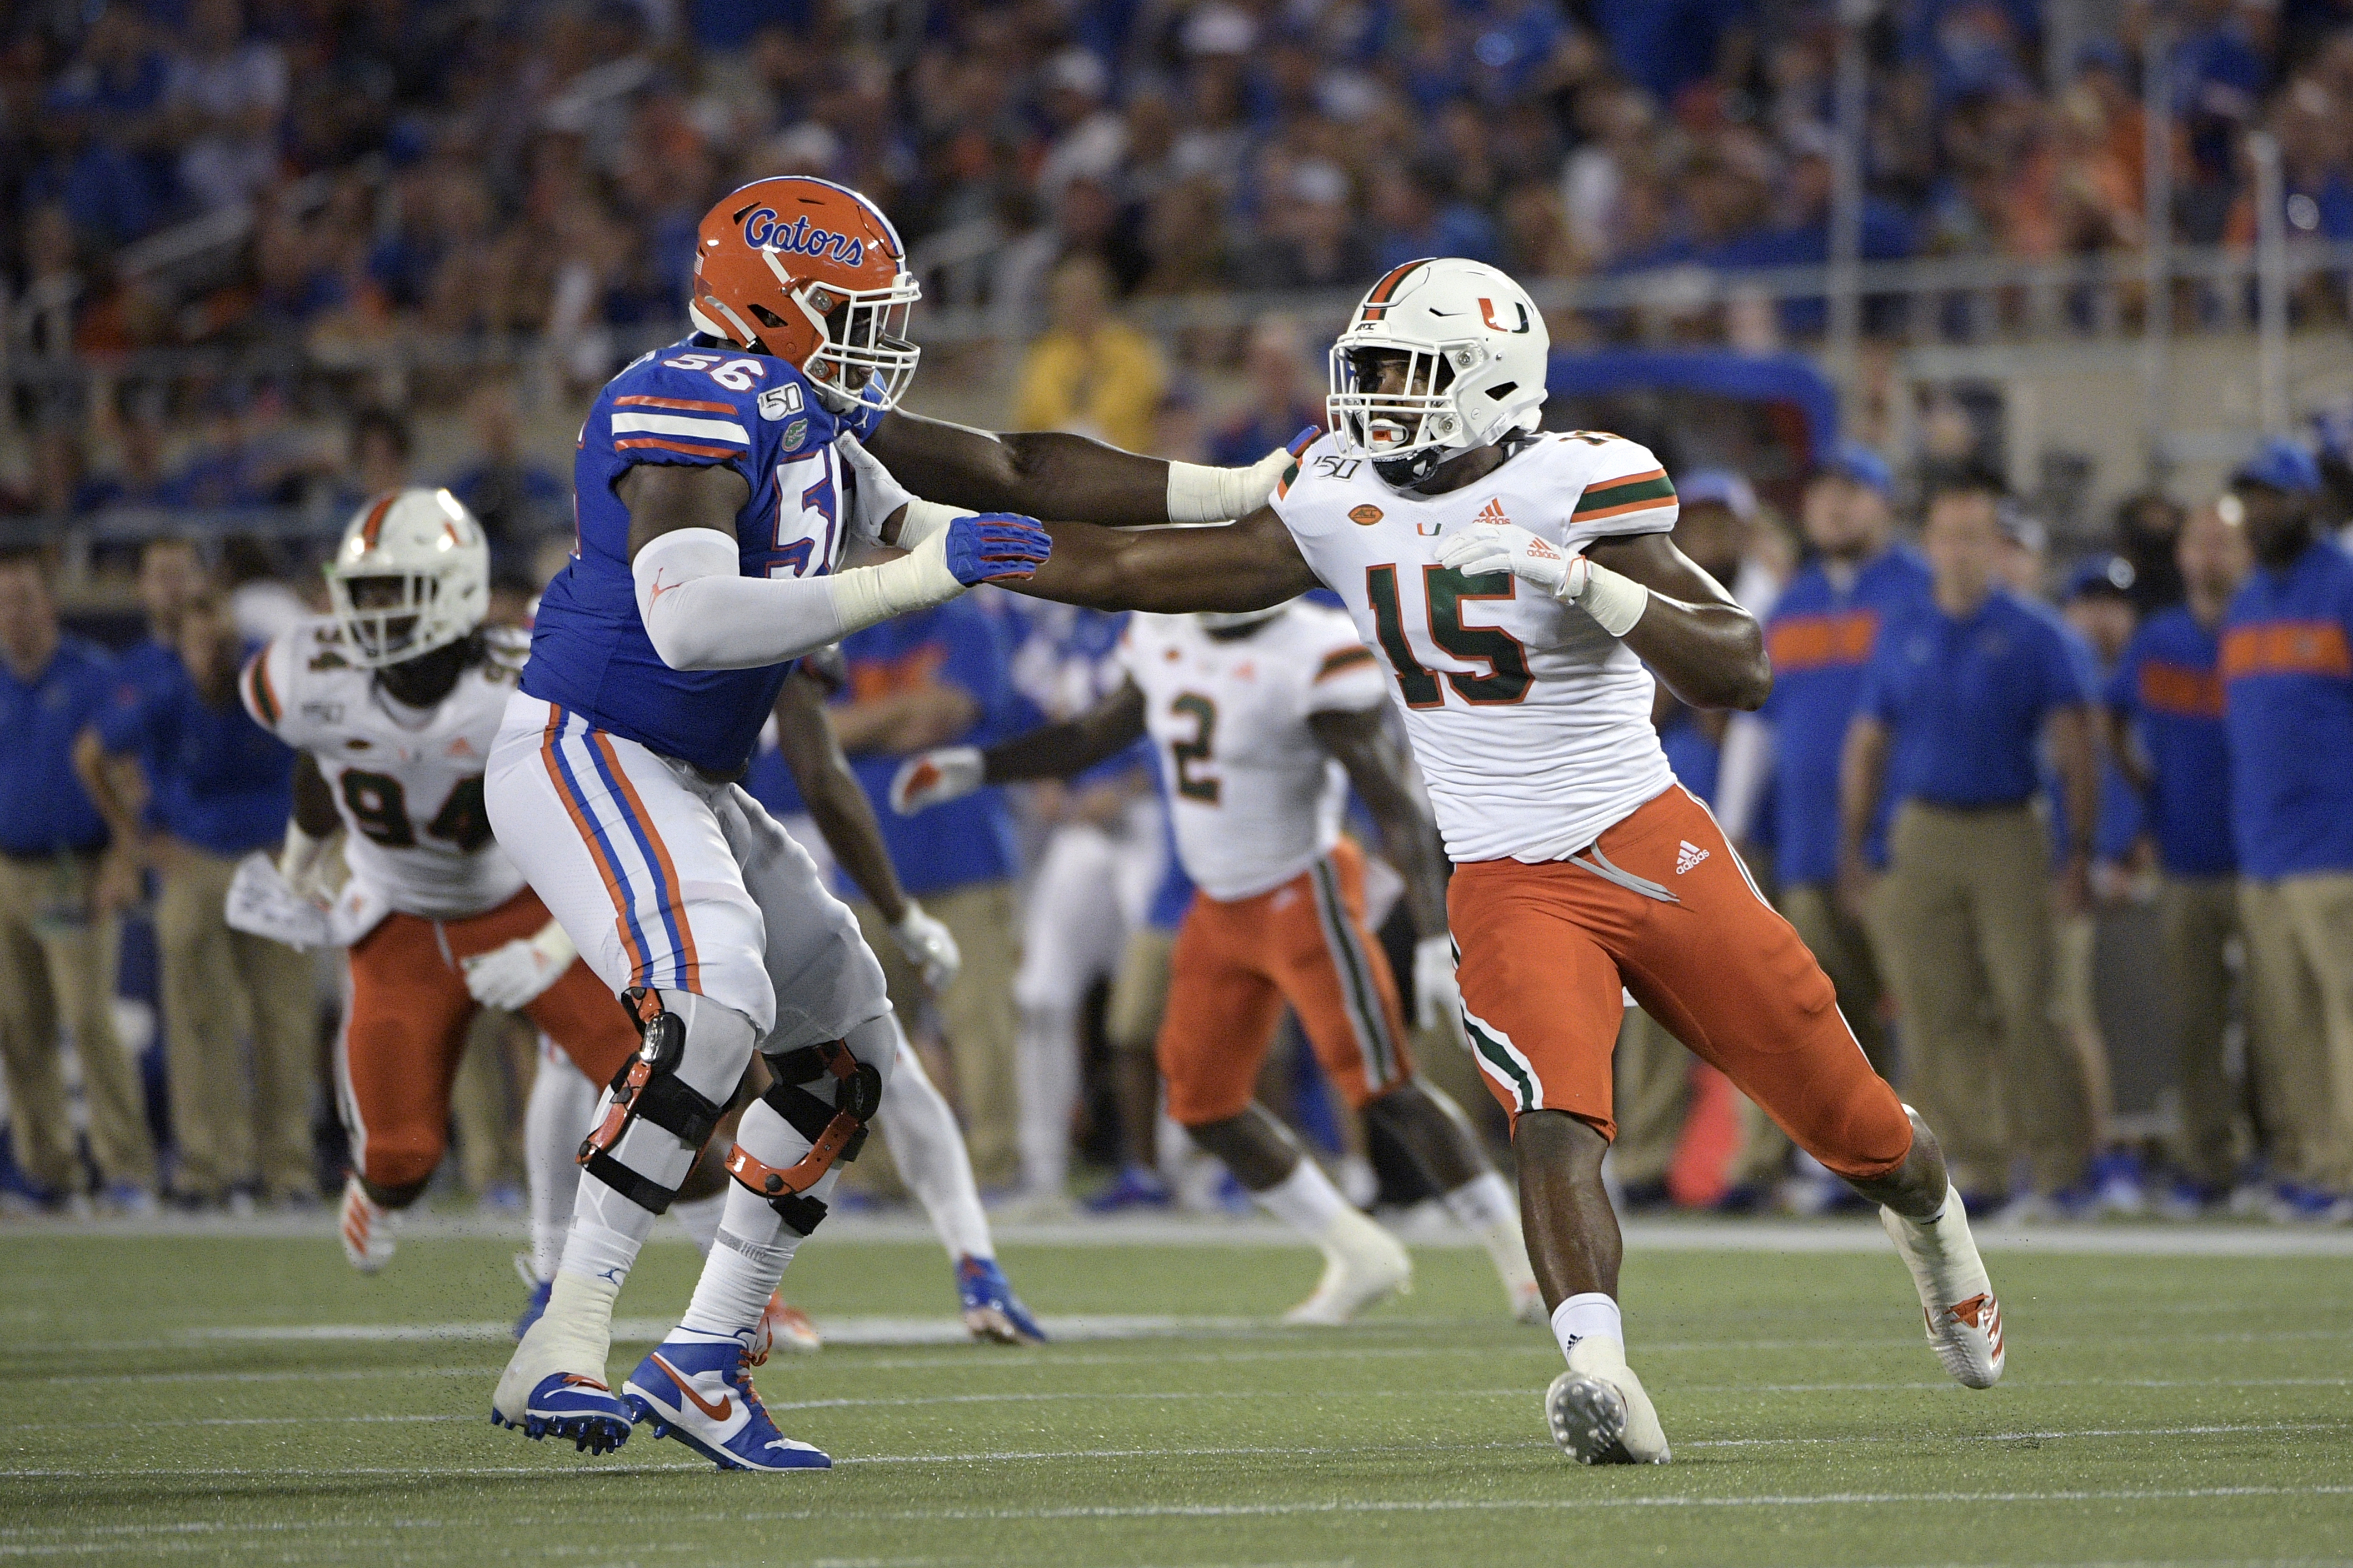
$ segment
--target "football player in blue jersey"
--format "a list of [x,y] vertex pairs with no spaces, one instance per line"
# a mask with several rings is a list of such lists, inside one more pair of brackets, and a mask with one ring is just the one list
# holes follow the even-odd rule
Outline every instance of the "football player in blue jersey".
[[[634,361],[603,390],[583,425],[575,472],[579,529],[573,558],[542,598],[531,659],[488,763],[485,800],[501,843],[643,1030],[643,1047],[608,1089],[587,1140],[571,1229],[545,1311],[522,1338],[493,1395],[493,1420],[603,1452],[644,1420],[729,1468],[821,1468],[827,1456],[776,1431],[746,1375],[754,1327],[796,1247],[824,1216],[838,1162],[856,1157],[901,1046],[879,964],[807,857],[736,783],[794,659],[897,614],[944,602],[976,583],[1026,580],[1051,548],[1035,512],[1126,524],[1219,521],[1255,508],[1288,458],[1235,470],[1163,463],[1067,435],[987,436],[896,410],[919,353],[905,336],[917,289],[895,231],[871,202],[828,182],[796,176],[758,182],[723,200],[700,227],[688,340]],[[607,1380],[612,1303],[656,1216],[668,1207],[756,1048],[775,1082],[745,1112],[724,1164],[734,1179],[715,1243],[682,1321],[616,1392]],[[841,567],[851,535],[905,552],[877,565]],[[983,510],[915,500],[892,470],[931,492]]]

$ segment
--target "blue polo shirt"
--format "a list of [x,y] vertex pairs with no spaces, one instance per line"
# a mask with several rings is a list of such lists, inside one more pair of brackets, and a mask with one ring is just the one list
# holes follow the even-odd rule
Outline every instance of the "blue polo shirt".
[[71,765],[76,737],[112,699],[114,685],[111,661],[94,645],[75,637],[62,638],[47,665],[28,682],[0,661],[0,851],[18,857],[102,848],[109,837],[104,824]]
[[1679,709],[1658,738],[1676,779],[1702,801],[1713,805],[1715,799],[1719,773],[1720,747],[1702,731],[1695,715],[1687,709]]
[[140,755],[147,772],[153,798],[148,817],[155,826],[209,853],[230,858],[281,843],[290,809],[291,751],[253,721],[231,690],[222,707],[208,705],[175,658],[176,675],[165,681],[158,671],[152,685],[117,679],[115,699],[95,716],[96,728],[108,751]]
[[2236,870],[2230,805],[2230,763],[2217,633],[2200,626],[2186,605],[2158,612],[2140,626],[2121,657],[2105,694],[2109,706],[2136,727],[2153,774],[2146,802],[2145,821],[2166,872],[2179,878],[2229,877]]
[[2241,868],[2249,877],[2265,880],[2305,874],[2353,871],[2353,559],[2323,538],[2284,571],[2254,570],[2227,613],[2221,640],[2221,661],[2230,751],[2233,831]]
[[[1012,687],[1006,635],[998,622],[968,599],[959,598],[926,612],[899,617],[845,638],[841,647],[848,665],[850,700],[871,699],[934,681],[957,687],[974,698],[979,716],[970,730],[942,743],[985,746],[1018,731],[1022,706]],[[1001,790],[991,787],[904,817],[892,811],[887,798],[890,784],[903,758],[875,753],[852,759],[853,768],[873,804],[891,858],[907,891],[917,898],[979,882],[1011,879],[1018,869],[1018,853],[1012,819]]]
[[[1924,559],[1909,546],[1896,545],[1862,566],[1848,588],[1840,589],[1819,559],[1801,568],[1777,601],[1764,628],[1776,684],[1761,715],[1773,725],[1775,739],[1769,808],[1778,876],[1782,885],[1829,884],[1836,878],[1839,838],[1839,774],[1845,735],[1861,700],[1864,671],[1886,617],[1926,601],[1931,574]],[[1869,857],[1874,864],[1883,863],[1884,807],[1870,841]]]
[[1964,807],[2023,805],[2038,791],[2040,742],[2044,719],[2054,710],[2091,700],[2085,672],[2055,615],[1998,588],[1972,614],[1956,620],[1926,599],[1887,618],[1864,673],[1861,706],[1891,731],[1889,790],[1898,799]]

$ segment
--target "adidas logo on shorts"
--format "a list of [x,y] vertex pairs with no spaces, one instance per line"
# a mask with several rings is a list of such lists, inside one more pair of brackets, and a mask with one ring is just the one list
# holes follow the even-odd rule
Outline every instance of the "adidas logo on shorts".
[[1681,841],[1675,868],[1677,876],[1684,874],[1707,858],[1710,851],[1686,841]]

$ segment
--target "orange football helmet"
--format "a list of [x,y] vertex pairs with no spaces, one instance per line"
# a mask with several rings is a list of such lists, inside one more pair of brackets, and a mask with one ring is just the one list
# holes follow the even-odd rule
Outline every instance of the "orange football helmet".
[[904,249],[895,229],[875,205],[853,190],[816,177],[795,175],[756,181],[732,193],[708,213],[700,226],[689,314],[700,331],[796,365],[819,388],[840,396],[845,406],[861,400],[887,409],[897,405],[921,353],[907,337],[908,319],[921,288],[904,267]]

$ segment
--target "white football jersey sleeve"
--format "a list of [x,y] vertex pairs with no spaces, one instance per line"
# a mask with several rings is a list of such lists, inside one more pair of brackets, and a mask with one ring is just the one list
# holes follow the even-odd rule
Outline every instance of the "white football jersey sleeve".
[[492,631],[489,658],[468,669],[442,702],[430,710],[409,711],[385,699],[370,673],[344,658],[343,630],[331,617],[305,620],[274,640],[249,663],[239,684],[245,705],[259,722],[318,762],[346,831],[344,856],[353,878],[377,891],[394,910],[432,920],[460,919],[490,912],[521,891],[525,880],[494,841],[481,795],[485,759],[528,650],[521,633]]
[[1317,576],[1343,597],[1363,643],[1378,653],[1391,696],[1399,705],[1450,857],[1459,862],[1512,858],[1534,864],[1574,855],[1673,781],[1651,721],[1653,679],[1634,653],[1585,615],[1503,572],[1472,577],[1438,564],[1437,549],[1451,533],[1478,521],[1513,522],[1574,553],[1599,539],[1672,530],[1678,511],[1672,486],[1656,458],[1641,445],[1599,432],[1543,433],[1482,479],[1439,496],[1396,490],[1382,483],[1363,457],[1342,454],[1328,436],[1307,449],[1271,501]]
[[1327,754],[1307,723],[1314,712],[1372,709],[1385,700],[1386,688],[1374,661],[1344,616],[1318,605],[1296,605],[1240,636],[1213,637],[1189,616],[1134,616],[1121,643],[1121,660],[1145,700],[1147,727],[1161,761],[1179,858],[1191,879],[1212,899],[1228,901],[1251,897],[1289,881],[1335,847],[1348,786],[1344,769]]

